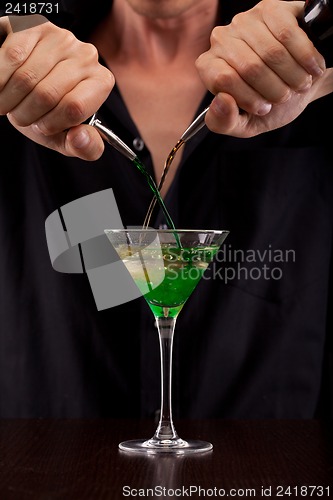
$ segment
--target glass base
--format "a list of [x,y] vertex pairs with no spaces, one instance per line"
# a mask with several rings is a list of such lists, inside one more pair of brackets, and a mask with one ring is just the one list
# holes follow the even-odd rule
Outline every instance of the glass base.
[[211,443],[199,440],[190,440],[186,441],[181,439],[171,440],[157,440],[154,438],[148,440],[140,439],[126,441],[119,443],[119,448],[123,451],[129,452],[150,453],[154,454],[159,453],[167,453],[182,454],[206,452],[212,450],[213,446]]

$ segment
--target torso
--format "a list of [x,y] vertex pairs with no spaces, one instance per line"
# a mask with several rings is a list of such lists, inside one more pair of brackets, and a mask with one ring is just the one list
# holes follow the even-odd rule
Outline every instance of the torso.
[[[195,66],[195,61],[200,54],[209,48],[209,36],[217,18],[218,4],[217,0],[205,0],[195,3],[180,23],[174,19],[156,19],[151,22],[133,11],[129,6],[130,2],[115,0],[110,15],[94,33],[90,40],[97,47],[105,62],[114,75],[120,92],[131,116],[151,154],[157,183],[160,179],[168,155],[186,129],[194,119],[198,108],[207,91],[200,78]],[[165,196],[181,160],[182,147],[175,157],[161,192]],[[113,32],[113,39],[107,34]]]
[[[142,137],[152,156],[156,180],[160,179],[167,156],[194,118],[198,107],[206,92],[205,88],[193,71],[187,71],[183,76],[178,69],[170,67],[152,77],[151,73],[147,74],[139,68],[125,67],[113,64],[112,69],[123,98],[130,113]],[[161,192],[164,197],[170,185],[181,160],[182,148],[176,155]]]

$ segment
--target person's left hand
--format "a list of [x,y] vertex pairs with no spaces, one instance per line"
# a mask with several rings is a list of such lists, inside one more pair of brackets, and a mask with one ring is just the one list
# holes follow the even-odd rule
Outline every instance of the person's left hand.
[[212,32],[210,49],[197,59],[196,66],[205,85],[215,96],[206,115],[206,124],[213,132],[240,137],[249,137],[278,128],[292,121],[314,100],[333,91],[333,69],[326,69],[324,59],[315,48],[303,30],[299,27],[297,19],[303,11],[305,3],[298,1],[262,0],[251,10],[236,15],[229,25],[216,27]]

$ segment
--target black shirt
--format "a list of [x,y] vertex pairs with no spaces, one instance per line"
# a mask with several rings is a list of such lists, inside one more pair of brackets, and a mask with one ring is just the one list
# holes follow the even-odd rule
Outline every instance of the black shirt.
[[[306,418],[329,415],[331,395],[331,323],[333,184],[331,130],[326,124],[333,102],[331,95],[311,104],[293,123],[278,130],[249,139],[238,139],[212,133],[205,128],[185,146],[183,159],[165,200],[177,228],[229,229],[230,233],[218,257],[185,305],[178,318],[175,335],[173,377],[173,401],[175,417]],[[0,173],[0,417],[84,417],[153,416],[160,404],[159,357],[158,337],[152,314],[143,298],[98,312],[85,274],[61,274],[52,268],[45,238],[45,221],[51,212],[72,200],[109,188],[113,189],[124,225],[141,225],[152,196],[142,175],[130,162],[107,144],[102,158],[92,163],[66,157],[31,142],[11,127],[4,116],[0,118],[2,157]],[[100,111],[104,121],[131,147],[139,134],[116,87]],[[153,175],[150,153],[145,146],[138,155]],[[157,209],[151,224],[157,228],[166,221]],[[229,22],[231,14],[221,1],[222,22]],[[198,106],[198,112],[210,103],[212,96],[208,94]]]

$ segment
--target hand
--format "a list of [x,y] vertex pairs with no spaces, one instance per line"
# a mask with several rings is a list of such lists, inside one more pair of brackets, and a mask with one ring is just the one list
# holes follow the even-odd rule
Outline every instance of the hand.
[[98,52],[93,45],[81,42],[70,32],[54,25],[42,16],[5,17],[0,18],[0,34],[5,34],[6,38],[0,49],[0,114],[7,116],[12,125],[26,136],[38,143],[68,156],[77,156],[86,160],[94,160],[100,157],[104,149],[104,144],[98,132],[91,127],[82,123],[95,113],[110,93],[114,84],[114,77],[110,71],[98,63]]
[[239,137],[250,137],[282,126],[290,122],[300,114],[310,102],[333,90],[333,70],[326,70],[324,60],[305,33],[298,25],[297,19],[303,11],[305,3],[298,1],[262,0],[252,10],[236,15],[228,26],[216,27],[212,32],[210,49],[197,59],[196,66],[205,85],[215,96],[206,117],[206,124],[212,131]]

